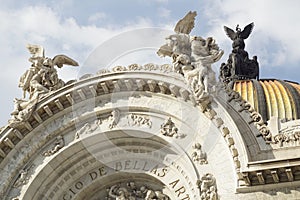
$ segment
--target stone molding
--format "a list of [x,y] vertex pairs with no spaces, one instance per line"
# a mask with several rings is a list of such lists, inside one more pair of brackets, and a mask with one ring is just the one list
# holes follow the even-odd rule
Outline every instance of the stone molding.
[[[101,95],[105,95],[117,92],[137,91],[140,92],[150,92],[169,96],[172,98],[179,98],[182,100],[190,102],[198,108],[209,119],[218,127],[224,138],[232,155],[233,162],[235,167],[240,186],[247,187],[284,182],[298,181],[297,171],[300,166],[300,163],[290,168],[281,167],[269,169],[261,170],[249,170],[241,169],[241,165],[239,157],[239,153],[231,132],[225,125],[224,121],[219,117],[217,112],[213,108],[211,104],[207,105],[204,109],[201,105],[195,104],[193,96],[185,85],[184,80],[179,76],[176,78],[172,77],[172,84],[160,78],[154,76],[148,72],[141,73],[131,72],[126,72],[126,79],[122,78],[125,72],[117,72],[110,74],[104,74],[82,80],[67,86],[46,96],[39,101],[36,109],[28,120],[21,123],[15,127],[7,127],[3,129],[1,133],[0,152],[1,162],[28,133],[50,118],[54,116],[58,113],[75,105],[91,98]],[[248,105],[243,101],[239,112],[249,109]],[[249,125],[259,123],[254,117],[252,118],[250,113],[250,117]],[[239,102],[239,97],[231,99],[228,103]],[[141,122],[141,124],[151,127],[147,123]],[[147,121],[145,116],[138,116]],[[156,73],[156,76],[163,76]],[[231,101],[236,98],[238,101]],[[118,120],[113,120],[116,124]],[[137,122],[135,125],[140,126]],[[278,172],[284,171],[283,174]],[[136,79],[137,75],[140,78]]]
[[[99,75],[87,80],[85,79],[72,84],[58,90],[41,99],[37,104],[36,108],[28,120],[19,123],[15,126],[11,127],[8,125],[0,132],[0,163],[18,143],[20,141],[30,132],[52,116],[83,101],[93,98],[99,95],[104,95],[118,92],[133,91],[137,91],[150,92],[162,94],[177,98],[183,99],[185,101],[195,102],[187,87],[185,90],[184,84],[178,85],[174,85],[174,80],[173,83],[163,82],[164,78],[158,79],[150,79],[149,73],[145,73],[146,77],[144,79],[141,73],[131,72],[132,73],[126,72],[127,78],[124,79],[121,75],[124,74],[121,72],[115,72],[115,73],[105,75],[107,76]],[[88,85],[84,84],[88,81]],[[113,77],[119,75],[119,77]]]
[[[300,170],[300,159],[285,159],[281,158],[281,159],[262,161],[251,162],[247,161],[247,167],[237,168],[237,174],[239,182],[238,186],[237,191],[241,192],[254,191],[261,191],[263,188],[258,186],[267,185],[271,185],[280,183],[297,182],[300,180],[299,172]],[[275,137],[272,135],[269,129],[266,125],[259,113],[255,112],[248,102],[244,101],[241,97],[238,92],[233,91],[232,89],[223,87],[228,96],[227,97],[227,103],[234,105],[230,108],[234,109],[239,113],[243,112],[249,115],[248,125],[253,127],[259,132],[255,137],[262,136],[267,145],[272,144],[278,144],[274,140]],[[286,165],[287,161],[289,163],[288,168]],[[239,152],[235,151],[237,154]],[[234,140],[231,141],[234,143]],[[227,130],[224,132],[228,132]],[[275,149],[279,147],[277,146]]]

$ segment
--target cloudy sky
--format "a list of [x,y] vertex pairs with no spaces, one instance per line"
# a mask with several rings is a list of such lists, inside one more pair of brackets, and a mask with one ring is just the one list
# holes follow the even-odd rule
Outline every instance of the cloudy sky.
[[[246,43],[246,49],[251,57],[257,54],[261,69],[260,78],[275,78],[300,82],[299,74],[300,50],[300,0],[294,0],[212,0],[95,0],[80,1],[76,0],[64,0],[38,1],[0,0],[0,66],[1,70],[0,77],[1,84],[0,89],[0,126],[6,125],[13,107],[13,98],[22,98],[22,92],[18,85],[19,78],[31,64],[27,61],[30,55],[26,48],[26,44],[39,44],[45,47],[46,56],[53,57],[58,54],[65,54],[80,62],[80,68],[66,67],[59,70],[59,75],[63,80],[76,79],[84,73],[95,73],[97,70],[115,65],[127,65],[131,63],[145,64],[150,62],[159,63],[171,62],[169,59],[161,59],[155,53],[158,47],[164,43],[164,37],[171,32],[177,21],[183,17],[190,10],[197,11],[196,24],[191,34],[204,37],[213,36],[221,48],[226,51],[221,61],[215,64],[214,69],[218,70],[220,63],[226,60],[231,48],[231,42],[222,29],[224,25],[233,28],[238,24],[242,27],[252,22],[256,23],[254,29]],[[87,63],[97,63],[92,67]]]

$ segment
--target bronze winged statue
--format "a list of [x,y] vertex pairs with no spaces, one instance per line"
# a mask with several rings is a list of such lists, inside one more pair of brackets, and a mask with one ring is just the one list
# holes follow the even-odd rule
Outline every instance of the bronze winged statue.
[[244,40],[248,38],[252,31],[254,26],[254,24],[253,22],[244,27],[243,31],[241,31],[240,27],[239,29],[239,25],[237,25],[236,30],[236,32],[230,28],[229,28],[225,26],[224,27],[225,32],[228,37],[233,41],[232,47],[237,50],[246,48],[245,47],[245,45]]
[[228,37],[233,41],[232,46],[233,49],[231,54],[230,54],[226,64],[224,63],[221,64],[220,73],[220,78],[223,82],[227,84],[232,85],[234,80],[250,79],[259,79],[259,64],[257,60],[257,56],[253,56],[253,59],[249,59],[248,52],[244,50],[245,46],[244,40],[248,38],[252,31],[254,26],[253,22],[245,26],[242,31],[238,24],[235,31],[225,26],[224,27],[225,32]]

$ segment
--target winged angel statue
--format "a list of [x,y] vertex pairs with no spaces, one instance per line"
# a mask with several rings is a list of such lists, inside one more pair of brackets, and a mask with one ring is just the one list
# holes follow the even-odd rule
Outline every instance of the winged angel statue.
[[252,31],[254,26],[254,24],[253,22],[249,24],[243,29],[243,32],[239,27],[239,25],[237,25],[236,30],[236,32],[230,28],[229,28],[225,26],[224,27],[225,32],[228,37],[233,41],[232,47],[234,51],[244,50],[245,46],[244,40],[248,38]]
[[209,92],[213,85],[215,85],[215,74],[211,66],[214,63],[220,60],[224,52],[220,49],[216,43],[215,39],[209,37],[205,39],[199,36],[191,36],[189,35],[192,30],[194,26],[195,16],[197,15],[195,11],[193,12],[189,11],[186,16],[177,23],[174,30],[176,34],[171,35],[166,38],[167,42],[165,45],[161,46],[157,53],[160,56],[167,56],[172,57],[173,61],[173,69],[184,76],[188,82],[195,95],[197,100],[200,101],[207,98]]
[[57,55],[52,59],[45,56],[43,47],[38,45],[34,45],[28,44],[27,48],[32,55],[29,60],[32,64],[29,70],[26,71],[21,77],[19,83],[19,87],[23,88],[24,95],[24,99],[27,91],[31,95],[29,96],[30,100],[35,94],[47,93],[47,92],[56,90],[64,86],[64,81],[58,78],[57,71],[53,66],[58,66],[60,69],[65,64],[67,65],[78,66],[78,63],[72,59],[64,55]]
[[[44,49],[41,45],[36,45],[28,44],[27,48],[32,56],[28,59],[32,64],[30,68],[21,76],[19,81],[19,85],[23,90],[23,99],[14,98],[15,107],[13,112],[11,113],[12,117],[9,124],[20,122],[27,118],[33,110],[34,106],[41,95],[46,94],[51,91],[54,91],[64,86],[65,82],[58,78],[57,69],[56,71],[55,66],[60,68],[66,65],[78,66],[78,63],[72,59],[64,55],[58,55],[51,59],[52,58],[45,57],[44,53]],[[26,96],[26,93],[29,93],[29,100],[25,100]]]
[[227,36],[233,41],[232,46],[232,52],[229,57],[227,64],[222,63],[220,73],[220,78],[226,83],[230,82],[235,79],[252,79],[259,78],[259,68],[256,56],[253,56],[253,59],[249,59],[248,53],[244,50],[245,46],[244,40],[248,38],[252,31],[255,23],[249,23],[242,31],[238,24],[236,27],[236,31],[235,31],[228,27],[224,26],[224,30]]

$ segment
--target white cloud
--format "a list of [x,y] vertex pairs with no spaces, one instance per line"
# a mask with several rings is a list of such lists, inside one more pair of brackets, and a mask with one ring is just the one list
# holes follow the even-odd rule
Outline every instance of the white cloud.
[[170,17],[171,12],[172,11],[163,7],[159,7],[161,8],[158,8],[158,15],[163,18],[167,18]]
[[[146,17],[129,17],[130,21],[120,24],[107,24],[108,14],[100,12],[92,14],[88,19],[89,25],[80,25],[76,19],[80,20],[80,12],[76,18],[69,17],[65,18],[61,12],[67,7],[72,7],[73,1],[68,0],[61,4],[66,7],[52,9],[46,6],[30,6],[13,9],[4,6],[0,10],[0,51],[1,67],[0,79],[2,84],[0,90],[0,102],[1,108],[0,125],[5,124],[13,107],[12,101],[14,97],[21,97],[21,89],[17,87],[19,78],[30,65],[28,59],[30,55],[25,47],[27,43],[39,44],[45,47],[46,55],[50,57],[63,53],[75,59],[82,65],[93,50],[119,34],[137,28],[157,26],[172,30],[177,22],[188,10],[182,11],[176,19],[171,18],[170,13],[177,15],[178,7],[176,1],[171,3],[167,0],[155,0],[156,6],[160,3],[169,5],[160,5],[154,8],[152,4],[143,0],[148,7],[153,10],[152,19],[158,16],[164,20],[153,21]],[[300,60],[300,30],[299,26],[300,16],[298,9],[300,5],[300,1],[296,0],[283,1],[279,0],[266,0],[262,1],[254,0],[216,0],[212,1],[206,0],[201,3],[201,9],[194,5],[189,10],[197,10],[198,14],[197,20],[204,21],[207,35],[215,37],[220,47],[225,49],[225,54],[222,58],[225,62],[231,50],[231,41],[225,35],[222,26],[225,25],[234,28],[238,22],[242,27],[253,21],[256,23],[253,32],[246,41],[246,48],[250,56],[257,55],[262,68],[272,67],[285,66],[285,70],[289,70],[291,65],[295,66]],[[79,68],[65,67],[59,70],[59,75],[65,80],[76,78]],[[143,62],[141,52],[136,52],[128,57],[120,57],[115,63],[125,62],[125,64],[132,62]],[[150,60],[145,62],[157,62],[148,51],[144,57]],[[193,32],[204,31],[197,21]],[[102,28],[96,25],[99,20],[103,21]],[[167,25],[158,23],[166,20]],[[187,1],[185,10],[190,5]],[[214,66],[218,71],[218,63]],[[125,12],[133,12],[133,9]]]
[[155,0],[155,2],[160,3],[168,3],[168,0]]
[[89,16],[88,20],[90,23],[94,23],[98,21],[102,21],[102,20],[106,19],[107,15],[105,13],[101,12],[96,12],[98,13],[95,13],[90,16]]
[[[13,109],[13,97],[21,98],[21,89],[17,87],[19,78],[31,64],[27,61],[30,55],[25,47],[27,43],[44,45],[46,56],[52,57],[62,53],[67,55],[73,58],[82,64],[91,52],[98,46],[107,40],[120,33],[129,30],[140,27],[151,27],[153,23],[149,19],[142,17],[129,21],[124,25],[108,25],[103,28],[98,27],[94,25],[81,25],[73,18],[64,18],[49,7],[43,6],[31,6],[13,10],[0,10],[0,31],[1,35],[0,40],[0,46],[1,70],[0,77],[2,84],[0,90],[1,94],[7,95],[1,95],[0,100],[1,109],[0,124],[5,124],[9,118],[9,114]],[[65,67],[59,70],[59,76],[66,80],[77,78],[77,73],[80,68]],[[98,13],[89,18],[93,21],[105,16]]]

